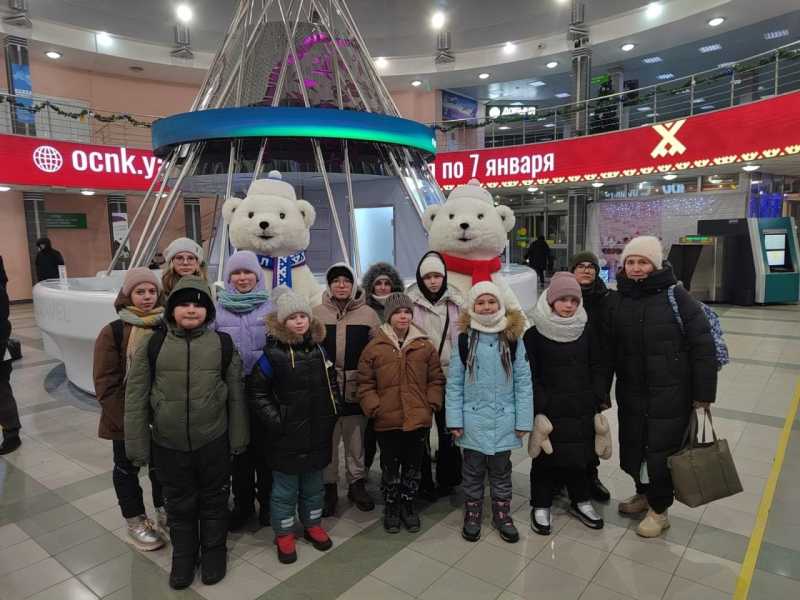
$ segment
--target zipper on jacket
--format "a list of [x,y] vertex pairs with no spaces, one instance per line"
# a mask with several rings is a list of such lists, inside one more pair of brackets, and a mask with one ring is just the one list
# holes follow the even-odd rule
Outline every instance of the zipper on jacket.
[[323,366],[328,386],[329,394],[331,401],[334,414],[338,416],[338,413],[329,375],[324,352],[318,344],[317,347],[322,355]]
[[192,452],[192,447],[190,431],[190,407],[189,409],[190,401],[190,347],[191,343],[190,338],[187,334],[186,340],[187,346],[186,375],[186,432],[189,452]]

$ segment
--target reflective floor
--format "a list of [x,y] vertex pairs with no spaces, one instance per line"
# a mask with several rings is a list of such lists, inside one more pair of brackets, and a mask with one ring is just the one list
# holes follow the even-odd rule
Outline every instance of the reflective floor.
[[[734,361],[722,371],[715,417],[718,433],[731,444],[745,492],[696,510],[677,504],[669,511],[672,526],[663,539],[643,540],[635,535],[636,521],[618,516],[615,502],[632,494],[632,481],[616,467],[616,456],[601,465],[602,478],[612,493],[613,501],[602,508],[607,524],[602,531],[590,531],[560,509],[555,511],[554,534],[546,539],[529,531],[528,484],[529,457],[523,452],[514,453],[514,515],[523,537],[518,544],[505,544],[487,523],[480,543],[469,543],[460,538],[461,514],[458,497],[423,508],[423,531],[387,536],[379,523],[380,509],[364,514],[340,499],[340,518],[325,520],[335,544],[325,555],[301,540],[298,545],[299,562],[285,567],[277,561],[270,531],[251,523],[251,531],[229,537],[229,575],[218,586],[203,587],[198,580],[191,589],[175,593],[166,585],[171,549],[140,554],[125,542],[125,532],[112,487],[110,443],[96,438],[98,411],[95,400],[67,384],[61,364],[45,356],[30,304],[11,309],[14,333],[23,343],[24,358],[16,363],[12,382],[23,419],[23,447],[0,461],[0,600],[46,600],[195,598],[251,600],[308,598],[465,600],[534,598],[538,600],[721,599],[732,597],[800,372],[800,309],[793,307],[750,308],[718,307]],[[795,421],[751,584],[750,599],[800,598],[800,421]],[[376,495],[378,471],[370,473],[370,487]],[[146,500],[149,496],[148,478],[142,477]],[[616,428],[615,412],[609,410],[612,425]]]

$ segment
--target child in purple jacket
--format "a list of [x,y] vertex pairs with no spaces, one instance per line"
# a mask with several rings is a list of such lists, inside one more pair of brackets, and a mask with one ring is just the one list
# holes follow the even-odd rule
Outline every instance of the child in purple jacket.
[[[265,316],[273,309],[264,283],[262,270],[254,253],[250,251],[238,251],[229,258],[225,266],[224,279],[227,288],[218,292],[217,299],[215,329],[230,334],[242,360],[244,377],[248,376],[262,353],[266,342]],[[265,454],[259,449],[261,441],[256,431],[251,428],[251,442],[247,452],[234,457],[232,467],[232,488],[234,499],[234,508],[230,516],[229,531],[236,531],[242,528],[254,512],[254,500],[258,499],[260,509],[259,522],[263,527],[270,523],[269,507],[272,476],[263,458]]]

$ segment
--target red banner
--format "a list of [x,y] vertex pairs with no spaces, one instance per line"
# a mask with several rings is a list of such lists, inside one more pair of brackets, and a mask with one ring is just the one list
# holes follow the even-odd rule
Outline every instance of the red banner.
[[71,188],[143,191],[147,190],[162,161],[147,150],[85,144],[13,135],[0,135],[0,184],[13,184],[31,186],[50,186]]
[[475,178],[488,187],[511,187],[602,180],[725,165],[800,154],[800,91],[711,113],[634,129],[551,142],[487,149],[440,153],[435,157],[434,174],[439,184],[446,190]]

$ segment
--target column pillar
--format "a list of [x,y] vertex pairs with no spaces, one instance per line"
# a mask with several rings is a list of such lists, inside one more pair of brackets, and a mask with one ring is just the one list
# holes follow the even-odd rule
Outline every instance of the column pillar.
[[[114,256],[120,244],[125,238],[129,229],[127,198],[123,195],[109,195],[107,198],[107,209],[109,224],[111,255]],[[126,245],[126,249],[120,256],[118,261],[114,266],[115,269],[128,269],[130,261],[130,240]]]
[[[591,68],[591,52],[589,36],[589,30],[584,24],[585,5],[578,0],[572,0],[572,17],[569,29],[568,38],[574,47],[571,53],[573,81],[574,79],[573,98],[578,108],[570,125],[576,135],[584,135],[588,133],[589,111],[588,106],[585,102],[590,98]],[[565,130],[565,138],[570,134]]]
[[41,193],[24,191],[23,198],[29,255],[33,286],[38,280],[35,264],[35,258],[38,251],[36,244],[37,239],[47,236],[47,231],[45,201]]
[[586,240],[587,210],[587,206],[588,194],[586,189],[570,189],[568,192],[568,236],[567,248],[568,260],[578,252],[585,248]]
[[199,198],[192,198],[184,197],[185,221],[186,236],[201,245],[203,244],[202,235],[202,224]]

